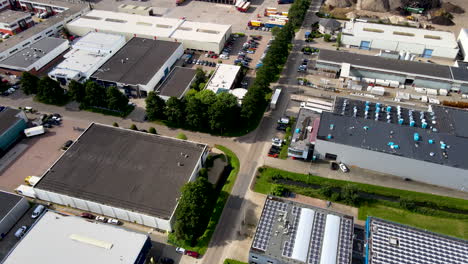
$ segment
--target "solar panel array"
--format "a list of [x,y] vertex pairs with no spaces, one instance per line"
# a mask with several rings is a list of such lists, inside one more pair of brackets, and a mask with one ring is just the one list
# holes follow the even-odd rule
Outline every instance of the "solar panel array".
[[[468,241],[450,238],[413,228],[376,219],[371,219],[370,229],[372,234],[369,239],[370,255],[369,263],[374,264],[468,264]],[[392,244],[389,242],[393,240]]]
[[295,239],[297,232],[297,228],[299,221],[301,213],[301,208],[299,207],[293,206],[292,209],[292,213],[293,217],[292,222],[290,228],[290,235],[289,240],[285,241],[282,253],[283,256],[287,257],[291,257],[294,246]]
[[349,264],[351,253],[352,255],[353,237],[353,225],[352,220],[348,218],[342,217],[341,220],[338,251],[337,262],[339,264]]
[[266,251],[268,246],[269,241],[271,237],[273,225],[276,217],[279,211],[286,212],[287,204],[282,202],[267,199],[263,210],[262,215],[258,224],[256,233],[253,242],[252,247],[259,250]]
[[309,245],[309,249],[308,264],[319,264],[320,260],[320,256],[323,238],[323,236],[325,225],[325,218],[326,214],[318,212],[316,212],[311,235],[311,244]]

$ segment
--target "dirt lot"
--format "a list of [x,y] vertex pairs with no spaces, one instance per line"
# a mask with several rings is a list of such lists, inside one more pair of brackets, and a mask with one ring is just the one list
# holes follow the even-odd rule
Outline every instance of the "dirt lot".
[[61,126],[49,129],[46,134],[30,138],[23,139],[20,143],[28,145],[28,148],[0,174],[0,189],[8,191],[12,191],[21,184],[24,184],[24,178],[31,175],[41,176],[57,159],[63,152],[60,147],[68,140],[74,140],[79,136],[81,132],[73,130],[74,125],[85,129],[89,125],[85,122],[73,122],[68,120],[64,120]]

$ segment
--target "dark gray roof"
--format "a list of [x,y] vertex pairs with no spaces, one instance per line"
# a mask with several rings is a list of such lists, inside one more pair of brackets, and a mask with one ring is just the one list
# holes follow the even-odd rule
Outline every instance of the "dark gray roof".
[[[468,138],[459,137],[451,133],[445,133],[441,131],[435,132],[428,128],[424,129],[418,126],[413,127],[380,121],[375,121],[372,114],[370,119],[366,119],[361,116],[354,117],[350,116],[344,116],[339,114],[325,112],[321,114],[321,119],[318,135],[318,139],[356,147],[390,154],[459,168],[468,169],[468,164],[465,153],[468,148]],[[447,158],[444,157],[444,151],[441,147],[440,141],[450,146],[445,151]],[[399,149],[392,149],[388,144],[390,141],[399,146]],[[420,139],[416,145],[414,139],[414,133],[419,133]],[[432,139],[435,143],[429,144],[428,139]],[[328,139],[328,134],[333,137]],[[330,125],[334,125],[332,130]],[[434,154],[432,157],[430,153]]]
[[21,119],[21,118],[15,116],[21,111],[19,110],[8,108],[6,108],[2,111],[0,111],[0,121],[1,119],[0,126],[0,135],[2,134],[9,129]]
[[[301,150],[305,150],[311,143],[311,132],[307,128],[313,125],[314,120],[319,116],[315,112],[306,108],[300,108],[295,127],[293,131],[290,147],[292,149]],[[296,132],[299,131],[299,133]]]
[[31,15],[28,13],[27,12],[15,11],[8,9],[0,12],[0,23],[3,23],[10,24],[17,21],[18,20],[26,17],[30,17]]
[[189,179],[197,163],[206,147],[206,145],[164,137],[136,131],[97,124],[92,124],[81,136],[45,174],[35,187],[39,189],[46,190],[133,211],[135,211],[162,218],[169,219],[175,208],[179,197],[181,188]]
[[436,106],[432,106],[434,112],[437,118],[437,129],[441,132],[453,134],[459,137],[463,137],[468,139],[468,111],[459,109],[446,107]]
[[[392,59],[376,56],[364,55],[347,52],[322,49],[321,50],[318,57],[318,60],[340,64],[343,63],[348,63],[355,66],[361,66],[371,68],[378,70],[387,71],[387,70],[400,72],[409,74],[430,76],[452,80],[452,75],[449,66],[440,65],[429,63],[425,63],[410,61]],[[466,74],[468,74],[467,70]]]
[[175,67],[170,74],[163,83],[159,86],[158,90],[160,95],[169,97],[173,96],[179,98],[182,96],[191,83],[196,74],[196,70],[189,68]]
[[[50,52],[65,42],[69,42],[65,39],[59,38],[46,37],[33,44],[26,48],[19,51],[5,59],[0,62],[0,67],[10,68],[17,69],[25,69],[45,56]],[[49,58],[52,60],[53,58]]]
[[468,82],[468,71],[466,68],[450,67],[451,70],[453,75],[453,79],[455,80]]
[[10,211],[23,197],[12,193],[1,191],[0,192],[0,220],[2,220]]
[[173,54],[182,43],[139,38],[134,37],[129,41],[97,71],[91,76],[93,78],[104,81],[123,83],[128,85],[147,84]]
[[321,18],[319,22],[320,25],[326,28],[335,29],[337,29],[341,27],[341,23],[338,21],[334,19],[331,19]]

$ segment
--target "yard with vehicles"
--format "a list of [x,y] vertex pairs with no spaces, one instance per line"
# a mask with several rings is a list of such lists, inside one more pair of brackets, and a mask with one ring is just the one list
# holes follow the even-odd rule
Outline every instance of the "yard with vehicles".
[[348,181],[329,179],[311,175],[294,173],[269,167],[261,167],[258,172],[255,181],[254,191],[266,194],[274,192],[278,194],[278,189],[282,189],[284,193],[295,193],[330,201],[347,204],[359,208],[359,220],[365,220],[367,216],[374,216],[401,223],[406,224],[449,235],[468,239],[468,201],[461,199],[390,188]]

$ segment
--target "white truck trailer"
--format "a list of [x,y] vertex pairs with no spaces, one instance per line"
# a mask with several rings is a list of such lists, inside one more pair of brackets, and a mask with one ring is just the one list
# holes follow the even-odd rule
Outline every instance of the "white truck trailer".
[[24,135],[25,133],[26,137],[30,137],[43,134],[45,133],[45,130],[43,126],[41,125],[42,126],[37,126],[30,128],[24,130]]

